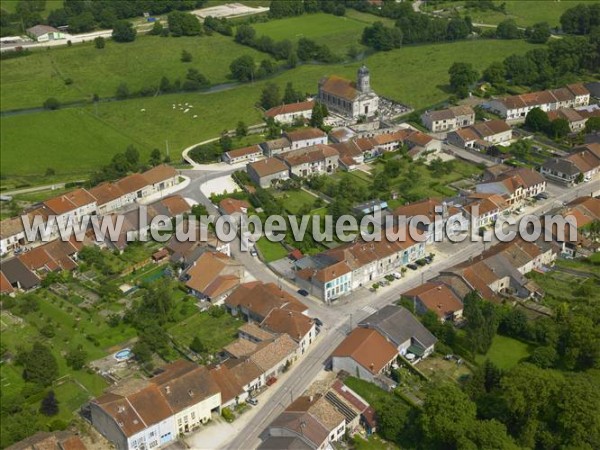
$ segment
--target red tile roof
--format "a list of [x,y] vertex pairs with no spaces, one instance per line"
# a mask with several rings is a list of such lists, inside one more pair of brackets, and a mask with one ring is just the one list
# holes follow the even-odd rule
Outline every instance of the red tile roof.
[[306,111],[312,111],[315,104],[314,100],[309,100],[311,101],[297,102],[298,103],[285,104],[271,108],[265,112],[265,116],[270,117],[274,117],[278,115],[294,113]]
[[355,328],[333,352],[331,356],[338,357],[349,357],[373,374],[379,374],[384,367],[397,357],[398,353],[396,347],[377,331],[373,329],[363,328]]

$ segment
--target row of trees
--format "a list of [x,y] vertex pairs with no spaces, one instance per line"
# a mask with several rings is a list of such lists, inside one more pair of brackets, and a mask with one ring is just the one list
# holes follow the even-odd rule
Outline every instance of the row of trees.
[[280,18],[301,15],[305,13],[315,13],[320,11],[341,16],[345,15],[345,5],[346,1],[342,0],[272,0],[270,4],[269,17],[274,18]]
[[523,30],[519,28],[515,20],[511,19],[506,19],[498,24],[497,28],[493,32],[494,36],[499,39],[518,39],[527,38],[529,42],[542,44],[547,42],[551,35],[551,26],[546,22],[535,23],[534,25]]
[[276,83],[267,83],[263,89],[260,96],[259,103],[262,108],[266,110],[282,104],[289,104],[301,101],[305,99],[306,95],[295,89],[292,82],[287,82],[284,92],[282,97],[279,87]]
[[257,65],[253,57],[249,55],[243,55],[233,60],[230,66],[230,72],[233,79],[243,82],[253,81],[264,78],[272,74],[277,70],[277,65],[270,59],[264,59]]

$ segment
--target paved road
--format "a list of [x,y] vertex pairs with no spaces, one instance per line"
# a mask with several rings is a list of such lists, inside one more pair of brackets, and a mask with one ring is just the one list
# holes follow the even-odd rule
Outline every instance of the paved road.
[[[358,322],[368,316],[374,309],[378,309],[397,300],[402,292],[413,288],[425,281],[435,277],[442,271],[481,253],[484,248],[483,242],[444,243],[438,244],[452,247],[447,253],[452,257],[436,259],[431,265],[414,272],[409,271],[404,278],[374,293],[361,289],[329,306],[315,299],[308,299],[297,295],[294,285],[280,279],[264,265],[260,263],[248,253],[239,251],[239,240],[232,244],[232,254],[238,261],[242,262],[250,274],[261,281],[279,283],[282,288],[294,295],[309,307],[309,314],[322,320],[324,326],[318,339],[303,358],[296,363],[293,369],[293,375],[270,388],[275,390],[267,402],[259,406],[260,410],[249,420],[242,432],[236,434],[223,448],[230,449],[245,449],[254,448],[260,444],[260,438],[266,428],[291,401],[291,397],[300,395],[324,367],[328,356]],[[600,180],[575,188],[568,188],[564,186],[549,184],[548,190],[553,197],[525,210],[527,214],[540,214],[582,195],[588,195],[593,191],[600,189]],[[180,192],[184,196],[205,204],[210,214],[217,214],[217,210],[200,190],[200,185],[207,181],[234,172],[235,167],[224,171],[214,172],[191,170],[182,173],[191,178],[190,185]],[[491,242],[485,245],[487,249],[498,242]]]
[[[22,194],[41,191],[59,189],[63,189],[67,183],[65,182],[56,183],[47,185],[45,185],[32,187],[19,189],[10,191],[6,191],[2,192],[2,195],[13,196],[18,194]],[[87,180],[75,180],[68,183],[82,183]]]

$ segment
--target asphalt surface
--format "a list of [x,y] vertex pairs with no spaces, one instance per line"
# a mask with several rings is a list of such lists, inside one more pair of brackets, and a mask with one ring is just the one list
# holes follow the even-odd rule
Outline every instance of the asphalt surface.
[[[267,427],[289,404],[295,395],[300,395],[309,386],[325,365],[331,353],[356,324],[378,309],[399,299],[401,294],[436,276],[442,271],[478,255],[485,249],[498,243],[494,241],[485,244],[480,241],[466,240],[460,243],[451,244],[445,243],[440,245],[452,246],[449,253],[453,256],[446,258],[436,258],[432,264],[424,267],[415,272],[408,271],[405,277],[374,293],[362,288],[330,305],[313,298],[305,298],[296,293],[296,286],[278,277],[264,264],[247,252],[240,252],[239,240],[231,243],[232,256],[243,264],[248,272],[258,280],[277,283],[284,289],[294,295],[308,307],[310,317],[318,317],[324,324],[316,341],[302,358],[292,366],[291,376],[268,388],[275,390],[267,402],[258,406],[259,410],[247,423],[243,432],[238,433],[222,448],[231,449],[243,449],[256,448],[265,437]],[[588,195],[600,189],[600,179],[579,187],[570,188],[548,182],[547,190],[551,195],[550,199],[539,201],[525,213],[539,215],[550,211],[579,196]],[[190,184],[178,193],[206,205],[209,214],[218,214],[217,210],[200,190],[200,185],[212,179],[234,172],[235,167],[220,172],[196,170],[181,171],[192,179]]]

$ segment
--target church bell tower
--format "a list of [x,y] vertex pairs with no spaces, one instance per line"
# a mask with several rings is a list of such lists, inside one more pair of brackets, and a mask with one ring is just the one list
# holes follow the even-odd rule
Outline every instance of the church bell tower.
[[364,64],[358,69],[357,80],[357,87],[360,92],[367,93],[371,91],[370,84],[370,74],[368,68]]

